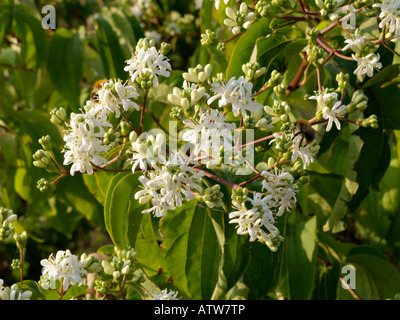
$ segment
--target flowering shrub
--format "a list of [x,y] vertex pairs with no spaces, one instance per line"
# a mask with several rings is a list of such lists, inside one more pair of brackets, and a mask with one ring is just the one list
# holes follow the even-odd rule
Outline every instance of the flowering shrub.
[[[395,266],[398,260],[399,178],[398,144],[400,117],[396,109],[400,100],[400,45],[400,2],[396,0],[368,1],[320,0],[178,1],[126,1],[105,1],[102,7],[86,3],[57,3],[57,30],[43,29],[36,9],[8,1],[0,5],[0,68],[2,81],[0,136],[2,171],[0,199],[0,247],[5,259],[19,253],[6,270],[0,270],[0,300],[105,299],[394,299],[400,291],[400,276]],[[341,268],[350,264],[355,269],[356,279],[349,285]]]

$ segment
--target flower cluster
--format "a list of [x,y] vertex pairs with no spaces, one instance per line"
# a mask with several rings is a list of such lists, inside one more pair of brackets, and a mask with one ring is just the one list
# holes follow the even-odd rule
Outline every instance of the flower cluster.
[[171,159],[165,163],[160,170],[149,171],[146,175],[142,175],[139,179],[144,188],[136,193],[134,197],[142,204],[149,202],[151,200],[152,207],[142,211],[144,213],[151,212],[157,217],[165,216],[168,210],[173,210],[178,207],[182,207],[183,199],[189,201],[195,198],[193,191],[202,192],[201,179],[204,173],[201,171],[197,172],[193,167],[189,166],[186,160],[178,153],[169,158]]
[[191,143],[194,147],[192,154],[196,156],[203,152],[209,158],[218,158],[219,156],[221,147],[223,147],[225,151],[230,149],[233,147],[234,137],[233,131],[237,126],[233,123],[226,122],[226,116],[221,112],[215,109],[207,110],[199,113],[197,121],[189,119],[182,120],[187,129],[183,134],[182,139]]
[[380,12],[379,17],[382,19],[378,26],[381,28],[388,26],[388,32],[393,34],[394,38],[400,38],[400,0],[383,0],[382,3],[377,3],[373,4],[373,8],[374,7],[380,8]]
[[129,73],[132,82],[136,82],[140,84],[143,89],[148,89],[152,87],[157,87],[159,83],[158,76],[170,77],[171,66],[166,55],[169,51],[170,47],[166,44],[162,44],[160,51],[155,48],[155,41],[152,39],[148,40],[145,38],[140,40],[139,40],[136,46],[136,50],[131,58],[127,62],[128,65],[123,69]]
[[52,254],[48,259],[44,259],[40,262],[43,267],[42,274],[40,281],[40,285],[45,289],[56,289],[56,283],[60,278],[63,288],[67,288],[75,284],[83,282],[84,278],[89,272],[85,269],[87,262],[83,257],[79,258],[68,250],[64,251],[57,251],[55,258]]
[[233,77],[226,82],[225,80],[221,81],[215,82],[211,84],[214,95],[207,100],[207,104],[211,104],[218,99],[218,107],[231,106],[233,114],[237,117],[240,113],[245,116],[248,112],[251,114],[263,108],[261,104],[253,100],[253,83],[246,81],[244,77],[240,76],[239,78]]

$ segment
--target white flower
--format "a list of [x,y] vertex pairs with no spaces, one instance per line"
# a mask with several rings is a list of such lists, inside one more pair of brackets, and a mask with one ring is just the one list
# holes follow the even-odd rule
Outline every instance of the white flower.
[[273,213],[278,216],[282,215],[282,213],[289,210],[297,202],[296,195],[298,190],[298,186],[293,182],[294,178],[289,172],[285,171],[279,172],[278,168],[274,168],[274,170],[268,171],[264,171],[260,174],[267,179],[262,181],[263,190],[267,190],[267,194],[265,198],[269,207],[273,210],[279,210]]
[[255,195],[253,200],[249,198],[253,206],[251,209],[247,209],[245,203],[239,203],[235,201],[232,201],[233,206],[239,210],[229,213],[230,223],[237,223],[237,233],[240,235],[248,234],[250,243],[256,240],[264,242],[268,244],[272,244],[272,240],[276,237],[278,230],[274,224],[275,220],[265,200],[261,199],[261,195]]
[[326,131],[329,132],[332,126],[333,122],[335,123],[337,129],[340,130],[341,128],[340,121],[336,118],[339,117],[343,117],[346,113],[346,109],[347,109],[346,105],[343,105],[341,101],[337,101],[331,109],[327,106],[325,106],[322,110],[322,114],[323,118],[328,120],[328,125],[327,123]]
[[314,161],[314,156],[312,152],[310,150],[311,145],[301,146],[300,145],[300,141],[299,141],[302,137],[298,136],[293,139],[291,162],[292,160],[293,164],[297,159],[299,157],[300,157],[303,163],[303,169],[307,169],[305,168],[308,167],[310,163]]
[[65,291],[70,285],[78,283],[82,283],[83,279],[88,273],[84,268],[87,260],[79,260],[77,256],[72,254],[69,250],[63,251],[57,251],[55,258],[52,253],[48,259],[44,259],[40,262],[43,267],[42,273],[43,277],[43,282],[45,286],[55,290],[55,281],[62,278],[63,287]]
[[379,16],[382,20],[379,25],[380,28],[384,28],[387,25],[389,25],[389,29],[385,31],[387,32],[394,33],[394,37],[400,37],[400,0],[383,0],[382,3],[378,3],[373,5],[373,7],[379,7],[381,10]]
[[341,50],[344,51],[345,51],[349,49],[349,48],[353,51],[357,53],[360,53],[362,49],[362,46],[365,42],[366,37],[359,34],[359,29],[356,29],[354,35],[353,35],[348,39],[344,42],[348,44]]
[[317,102],[318,110],[322,110],[325,106],[330,105],[336,103],[336,102],[338,98],[338,94],[335,92],[329,92],[327,88],[321,92],[316,93],[316,95],[314,96],[310,96],[309,99],[316,100],[317,100]]
[[245,81],[244,77],[242,76],[237,79],[233,77],[227,82],[222,82],[212,83],[211,85],[215,95],[209,98],[207,102],[209,104],[213,103],[215,100],[219,99],[218,104],[219,107],[230,105],[232,106],[232,111],[235,116],[238,116],[241,110],[243,116],[247,115],[246,114],[246,110],[251,112],[255,112],[264,106],[252,100],[252,95],[253,83]]
[[139,203],[144,203],[151,199],[153,207],[149,209],[142,211],[142,213],[153,212],[155,216],[160,217],[165,215],[168,210],[172,210],[177,207],[181,207],[183,202],[183,196],[185,201],[190,201],[196,197],[192,191],[193,189],[198,192],[202,192],[202,186],[200,185],[201,179],[204,174],[203,171],[196,172],[192,167],[188,166],[182,156],[175,154],[171,159],[162,166],[161,170],[148,172],[147,171],[148,177],[142,176],[138,179],[143,185],[145,189],[135,193],[135,199],[139,199]]
[[154,135],[150,134],[144,131],[137,139],[131,142],[132,147],[130,151],[133,154],[131,160],[132,164],[132,172],[134,173],[138,164],[143,173],[147,172],[146,171],[148,166],[158,169],[157,164],[166,162],[166,158],[163,152],[163,148],[165,143],[165,136],[161,133]]
[[228,18],[224,20],[224,24],[232,28],[231,30],[234,35],[238,34],[240,33],[242,28],[244,29],[248,29],[251,25],[251,21],[255,18],[255,13],[253,12],[247,13],[248,9],[246,2],[242,2],[240,6],[239,11],[235,12],[232,8],[228,7],[227,7],[225,11]]
[[134,82],[139,75],[144,72],[148,72],[154,77],[153,82],[153,87],[157,87],[159,82],[158,81],[158,76],[170,77],[171,66],[166,57],[158,51],[155,47],[151,47],[146,50],[144,46],[137,51],[135,53],[132,58],[127,61],[128,66],[123,69],[128,72],[131,77],[131,81]]
[[104,116],[107,117],[111,113],[115,113],[115,117],[118,118],[120,117],[120,107],[122,106],[124,111],[128,111],[132,109],[139,110],[139,106],[131,100],[139,96],[139,94],[136,89],[136,88],[127,84],[123,84],[119,81],[110,80],[102,84],[102,88],[98,92],[99,100],[98,107],[93,109],[93,112],[105,112]]
[[359,58],[353,54],[352,56],[354,60],[356,60],[358,64],[358,66],[354,72],[354,73],[362,78],[366,75],[367,75],[372,78],[374,71],[374,69],[381,69],[383,65],[379,62],[380,56],[379,54],[371,53],[367,55],[367,56]]
[[64,137],[65,144],[64,149],[64,165],[72,164],[70,171],[72,177],[76,171],[77,172],[92,174],[93,172],[92,164],[99,166],[108,162],[103,156],[109,149],[111,147],[103,144],[101,139],[103,138],[105,132],[104,127],[113,127],[110,123],[103,121],[91,112],[77,114],[72,113],[70,122],[68,125],[69,128]]
[[178,294],[179,293],[172,290],[168,292],[168,289],[165,289],[160,292],[161,293],[152,294],[153,298],[152,300],[179,300],[179,298],[177,296]]
[[194,145],[193,155],[197,156],[201,152],[202,152],[211,157],[218,157],[220,151],[220,147],[224,146],[226,150],[232,148],[234,135],[233,136],[233,131],[237,126],[233,123],[229,123],[225,122],[226,118],[223,113],[213,109],[212,110],[208,109],[208,110],[200,114],[199,120],[195,122],[186,118],[183,122],[187,128],[191,128],[184,132],[182,138]]
[[[31,295],[32,297],[32,292],[28,290],[23,291],[19,288],[17,284],[13,284],[11,287],[7,287],[1,290],[0,291],[0,300],[30,300]],[[2,286],[2,281],[1,279],[0,285]]]

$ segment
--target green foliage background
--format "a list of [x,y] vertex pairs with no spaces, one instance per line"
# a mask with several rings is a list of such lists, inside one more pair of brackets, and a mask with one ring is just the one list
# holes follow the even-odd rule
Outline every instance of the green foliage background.
[[[223,211],[213,210],[193,201],[168,214],[161,222],[149,214],[142,215],[140,205],[132,197],[137,187],[137,176],[129,173],[98,172],[92,176],[86,175],[65,178],[48,192],[41,193],[36,187],[37,180],[44,176],[50,181],[57,177],[33,166],[32,155],[39,147],[38,138],[50,134],[61,158],[62,135],[49,120],[49,112],[55,107],[63,107],[69,112],[77,112],[88,98],[93,84],[97,80],[117,77],[126,80],[128,74],[122,70],[134,49],[137,40],[144,36],[144,31],[129,8],[131,1],[30,1],[2,0],[0,8],[0,205],[12,209],[19,217],[17,228],[28,232],[29,237],[24,278],[37,281],[40,276],[40,259],[47,258],[50,253],[68,248],[75,253],[108,251],[103,245],[114,244],[121,248],[134,246],[138,254],[138,260],[149,278],[161,288],[167,287],[178,291],[186,299],[234,298],[261,299],[355,299],[350,293],[342,288],[340,281],[342,265],[352,264],[357,270],[356,293],[364,299],[393,299],[400,290],[399,260],[400,256],[400,119],[399,60],[388,50],[379,50],[384,68],[372,78],[361,83],[351,82],[353,88],[364,88],[369,100],[365,115],[377,114],[380,129],[360,128],[344,123],[341,133],[334,128],[322,138],[318,159],[308,169],[310,183],[301,187],[296,208],[278,222],[285,240],[276,253],[259,243],[249,243],[246,237],[238,235]],[[253,57],[269,70],[256,84],[255,90],[260,89],[274,68],[283,73],[290,84],[302,61],[300,52],[307,43],[303,29],[280,20],[263,18],[252,26],[247,32],[228,43],[224,55],[215,49],[200,46],[200,34],[209,28],[215,29],[225,18],[223,8],[216,12],[212,2],[205,0],[201,11],[195,11],[193,2],[181,0],[159,0],[159,21],[167,20],[172,8],[183,14],[190,12],[196,16],[196,24],[181,36],[166,36],[163,40],[172,44],[170,59],[174,71],[150,95],[149,113],[144,116],[146,129],[156,125],[150,115],[157,115],[161,124],[168,124],[170,107],[165,96],[182,83],[181,73],[198,64],[212,63],[214,72],[225,72],[227,78],[242,75],[241,66]],[[296,118],[311,118],[316,107],[302,98],[317,89],[315,69],[311,68],[304,84],[287,98]],[[10,282],[16,282],[19,276],[11,271],[9,263],[17,255],[15,244],[0,243],[0,278]],[[324,87],[335,87],[335,75],[341,71],[352,74],[356,64],[335,57],[326,66],[323,73]],[[42,29],[40,9],[45,4],[54,4],[57,14],[57,30]],[[261,167],[271,154],[265,142],[266,152],[258,153],[256,161]],[[257,97],[258,102],[269,105],[271,92],[267,91]],[[229,38],[228,32],[223,28],[218,30],[220,38]],[[262,137],[264,133],[258,132],[254,139]],[[258,187],[255,181],[249,188]]]

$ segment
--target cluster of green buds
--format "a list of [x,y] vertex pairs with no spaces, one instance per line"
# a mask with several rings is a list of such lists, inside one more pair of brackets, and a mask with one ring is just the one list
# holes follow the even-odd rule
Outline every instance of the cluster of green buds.
[[370,127],[374,129],[377,129],[378,127],[378,120],[376,115],[374,114],[361,121],[360,125],[364,127]]
[[226,8],[225,12],[228,18],[223,21],[225,25],[231,28],[231,32],[235,35],[246,30],[250,28],[252,22],[256,17],[255,12],[248,12],[248,8],[246,3],[242,2],[239,8],[239,10],[235,12],[232,8],[228,7]]
[[217,46],[217,50],[220,52],[224,52],[226,50],[226,46],[225,42],[219,41],[221,42],[218,42]]
[[[363,57],[368,55],[368,54],[376,52],[378,50],[378,46],[377,46],[373,43],[369,41],[366,41],[360,45],[360,51],[355,53],[356,56],[359,57]],[[391,37],[391,36],[392,35],[388,36]]]
[[233,188],[232,190],[231,197],[232,200],[237,202],[240,203],[246,202],[248,199],[248,189],[244,187],[238,187],[237,189]]
[[265,86],[269,87],[270,88],[274,87],[278,85],[282,82],[284,78],[282,74],[276,70],[273,70],[271,73],[270,78],[266,84]]
[[148,70],[144,70],[146,71],[141,71],[137,77],[136,77],[135,81],[140,85],[143,90],[148,90],[153,87],[153,82],[155,75],[151,72]]
[[66,112],[64,108],[60,107],[61,108],[55,108],[50,111],[50,122],[56,125],[63,126],[65,126],[67,120],[67,116]]
[[16,243],[18,249],[22,251],[23,250],[26,248],[27,242],[28,237],[26,231],[21,232],[23,233],[14,233],[14,235],[13,237]]
[[2,207],[0,207],[0,240],[6,241],[7,240],[14,234],[14,228],[13,223],[17,220],[17,216],[12,210]]
[[261,67],[259,63],[258,62],[254,62],[254,63],[249,62],[247,63],[242,65],[242,71],[244,72],[245,76],[245,80],[249,82],[257,79],[266,73],[267,69],[265,67]]
[[171,44],[164,42],[163,41],[160,45],[160,47],[159,52],[163,55],[165,56],[168,55],[171,50]]
[[190,68],[189,67],[188,72],[183,73],[182,76],[186,81],[195,83],[199,86],[204,86],[208,84],[212,75],[212,71],[210,63],[203,67],[203,66],[199,64],[194,68]]
[[317,38],[320,31],[318,28],[314,27],[312,28],[307,29],[306,33],[308,38],[308,42],[309,46],[315,46],[317,43]]
[[173,107],[171,108],[170,117],[175,119],[178,120],[183,120],[185,118],[185,114],[184,110],[180,107]]
[[154,39],[150,38],[140,38],[137,43],[135,49],[137,53],[139,51],[143,48],[145,51],[152,47],[156,46],[154,45],[156,44]]
[[212,78],[212,82],[223,82],[225,81],[225,77],[224,73],[217,73],[215,77],[214,75]]
[[91,255],[88,256],[86,253],[83,253],[80,257],[80,261],[85,261],[85,265],[84,263],[83,268],[84,269],[90,273],[97,273],[101,271],[102,269],[101,263],[100,262],[95,256]]
[[224,195],[220,190],[220,184],[216,184],[211,187],[205,189],[204,191],[204,195],[201,196],[200,199],[205,202],[208,207],[211,208],[218,207],[222,207],[223,205],[222,199]]
[[280,101],[276,99],[275,99],[272,107],[271,108],[273,113],[278,116],[280,121],[285,122],[289,122],[290,120],[289,115],[291,111],[291,108],[286,101]]
[[348,73],[346,73],[340,72],[340,73],[336,75],[336,80],[338,84],[337,92],[343,92],[349,85],[350,77]]
[[320,13],[323,17],[327,16],[333,21],[337,20],[339,17],[337,10],[338,10],[340,6],[344,3],[344,0],[317,0],[315,1],[316,5],[320,8]]
[[200,41],[202,46],[212,46],[216,45],[219,41],[217,36],[215,32],[209,29],[207,29],[204,31],[206,32],[201,34],[201,39]]
[[39,168],[45,169],[49,172],[53,172],[57,171],[56,165],[54,163],[52,159],[51,152],[42,149],[38,149],[33,155],[33,165]]
[[281,100],[285,100],[286,98],[286,85],[283,83],[281,83],[273,87],[273,90],[277,98]]
[[285,133],[280,134],[282,135],[277,135],[275,138],[275,146],[277,150],[283,152],[283,153],[287,152],[292,145],[292,141],[291,134]]
[[21,268],[22,264],[20,259],[12,259],[11,264],[12,265],[10,265],[13,270],[16,270]]
[[270,234],[269,237],[271,240],[270,242],[265,240],[265,239],[260,236],[259,239],[259,241],[266,244],[272,252],[276,252],[278,249],[280,245],[284,240],[284,238],[280,235],[279,230],[276,230],[275,233],[275,237]]
[[104,260],[103,259],[102,264],[105,274],[111,275],[115,281],[116,280],[118,279],[122,276],[120,275],[125,275],[129,273],[131,266],[131,261],[124,261],[120,260],[117,256],[113,256],[111,260],[112,261]]
[[128,135],[129,134],[131,129],[130,128],[129,124],[125,121],[121,121],[120,124],[121,135],[124,136]]
[[243,124],[246,129],[253,129],[255,127],[256,123],[255,117],[251,115],[246,115],[243,121]]
[[255,10],[256,16],[258,19],[264,17],[268,17],[270,12],[271,5],[266,2],[267,1],[259,1],[256,3]]
[[272,123],[272,119],[271,115],[266,112],[266,108],[265,107],[262,109],[260,109],[254,112],[254,119],[255,123],[254,127],[260,129],[261,131],[268,132],[273,130],[274,129],[274,125]]
[[196,105],[202,102],[205,99],[201,99],[205,96],[205,87],[193,88],[195,87],[185,87],[181,89],[174,87],[172,93],[167,95],[169,101],[172,105],[180,107],[185,110],[192,108]]
[[51,138],[48,134],[47,136],[44,136],[37,141],[41,144],[41,145],[44,150],[47,151],[51,152],[52,150],[52,145]]
[[43,178],[42,178],[37,181],[37,188],[42,192],[46,191],[48,190],[50,186],[50,183],[47,179]]
[[136,256],[136,252],[132,247],[127,250],[121,250],[114,246],[114,254],[110,260],[102,260],[102,266],[105,274],[112,276],[114,280],[118,280],[122,276],[132,273],[136,269],[133,265],[135,261]]
[[351,101],[347,106],[347,109],[349,113],[351,113],[357,110],[358,110],[362,111],[366,109],[368,102],[368,97],[364,94],[363,90],[358,90],[354,92],[352,96]]
[[107,132],[104,133],[103,144],[112,146],[111,147],[111,148],[116,147],[119,143],[121,133],[119,132],[114,132],[114,129],[110,128]]
[[328,56],[328,55],[327,51],[320,46],[319,45],[315,45],[313,46],[309,46],[307,50],[307,61],[311,63],[316,67],[320,66],[325,60]]
[[293,177],[298,179],[306,174],[306,172],[304,168],[303,169],[303,164],[302,160],[298,158],[294,163],[290,169],[289,172]]

